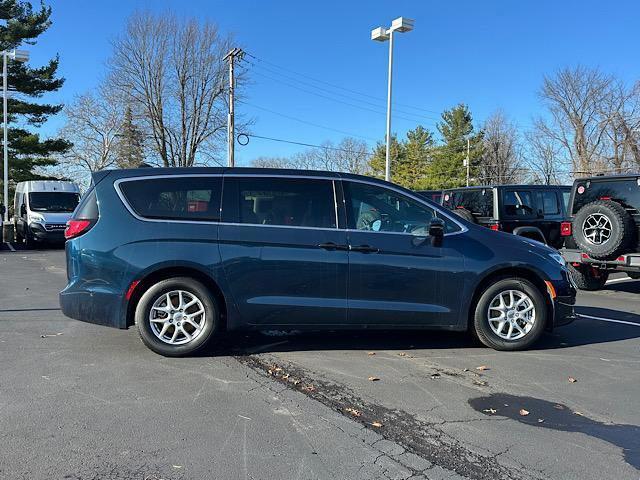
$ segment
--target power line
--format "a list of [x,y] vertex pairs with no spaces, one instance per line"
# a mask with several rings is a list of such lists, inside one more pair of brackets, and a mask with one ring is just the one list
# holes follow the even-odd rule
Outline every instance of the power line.
[[[256,56],[246,51],[245,54],[258,61],[271,65],[276,68],[286,71],[318,83],[324,84],[334,88],[349,92],[369,98],[386,102],[386,99],[354,90],[349,88],[338,85],[298,72],[286,67],[281,66],[275,63]],[[395,103],[394,105],[402,106],[435,114],[439,116],[441,112],[426,109],[412,105],[399,103]]]
[[237,136],[239,137],[243,135],[251,138],[255,138],[296,145],[310,147],[347,153],[353,153],[353,150],[349,150],[340,148],[323,145],[319,145],[296,141],[276,138],[246,133],[242,133]]
[[292,120],[305,124],[331,131],[332,131],[353,137],[355,137],[370,141],[377,142],[378,140],[372,138],[359,135],[349,132],[319,124],[288,115],[263,107],[241,100],[236,99],[236,101],[252,107],[261,110]]

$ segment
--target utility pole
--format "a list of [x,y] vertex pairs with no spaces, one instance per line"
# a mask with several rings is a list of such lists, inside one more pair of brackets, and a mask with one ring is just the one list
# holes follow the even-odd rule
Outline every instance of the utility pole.
[[235,87],[234,64],[236,58],[241,61],[245,51],[239,48],[232,48],[223,59],[229,62],[229,89],[228,112],[228,167],[235,167],[234,149],[235,143],[235,135],[234,131],[235,127],[234,108],[234,91]]
[[7,95],[8,87],[7,62],[7,56],[8,52],[6,50],[2,52],[3,56],[3,68],[2,72],[3,82],[2,88],[3,94],[3,170],[4,174],[3,179],[3,187],[4,215],[3,219],[5,224],[8,223],[8,212],[9,208],[8,189],[8,121]]
[[471,139],[467,138],[467,153],[465,162],[466,166],[466,185],[468,188],[470,181],[470,140]]

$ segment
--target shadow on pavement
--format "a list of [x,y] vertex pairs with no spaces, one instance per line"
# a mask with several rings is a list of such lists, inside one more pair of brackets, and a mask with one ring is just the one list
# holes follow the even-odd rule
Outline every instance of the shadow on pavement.
[[506,417],[524,424],[544,428],[568,432],[579,432],[603,440],[622,448],[626,462],[640,471],[640,427],[635,425],[602,423],[591,419],[578,412],[573,411],[564,405],[532,397],[523,397],[498,393],[487,396],[470,399],[469,404],[473,409],[487,416],[499,416]]
[[612,283],[605,286],[601,291],[615,292],[638,293],[640,294],[640,280],[633,280],[629,279],[628,281]]

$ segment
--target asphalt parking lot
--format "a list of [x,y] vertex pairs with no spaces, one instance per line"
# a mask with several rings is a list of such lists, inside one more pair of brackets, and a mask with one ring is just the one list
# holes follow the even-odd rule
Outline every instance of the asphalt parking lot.
[[546,336],[534,350],[514,353],[495,352],[477,345],[465,335],[439,332],[373,332],[294,335],[279,333],[229,336],[226,348],[191,358],[173,359],[157,356],[142,345],[135,330],[122,331],[69,320],[59,311],[57,293],[66,283],[63,251],[55,249],[26,251],[1,245],[0,258],[0,429],[3,439],[0,449],[0,478],[13,479],[334,479],[624,479],[640,479],[640,372],[640,282],[615,276],[602,292],[579,294],[579,320]]

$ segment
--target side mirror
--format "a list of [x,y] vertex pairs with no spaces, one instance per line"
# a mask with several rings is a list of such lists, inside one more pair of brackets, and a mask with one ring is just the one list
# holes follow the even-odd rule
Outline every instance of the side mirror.
[[429,223],[429,228],[428,232],[431,239],[432,245],[437,247],[441,246],[444,235],[445,229],[445,223],[443,219],[435,217],[432,217]]
[[21,216],[25,216],[27,213],[27,209],[25,204],[22,204],[20,208],[20,212]]

